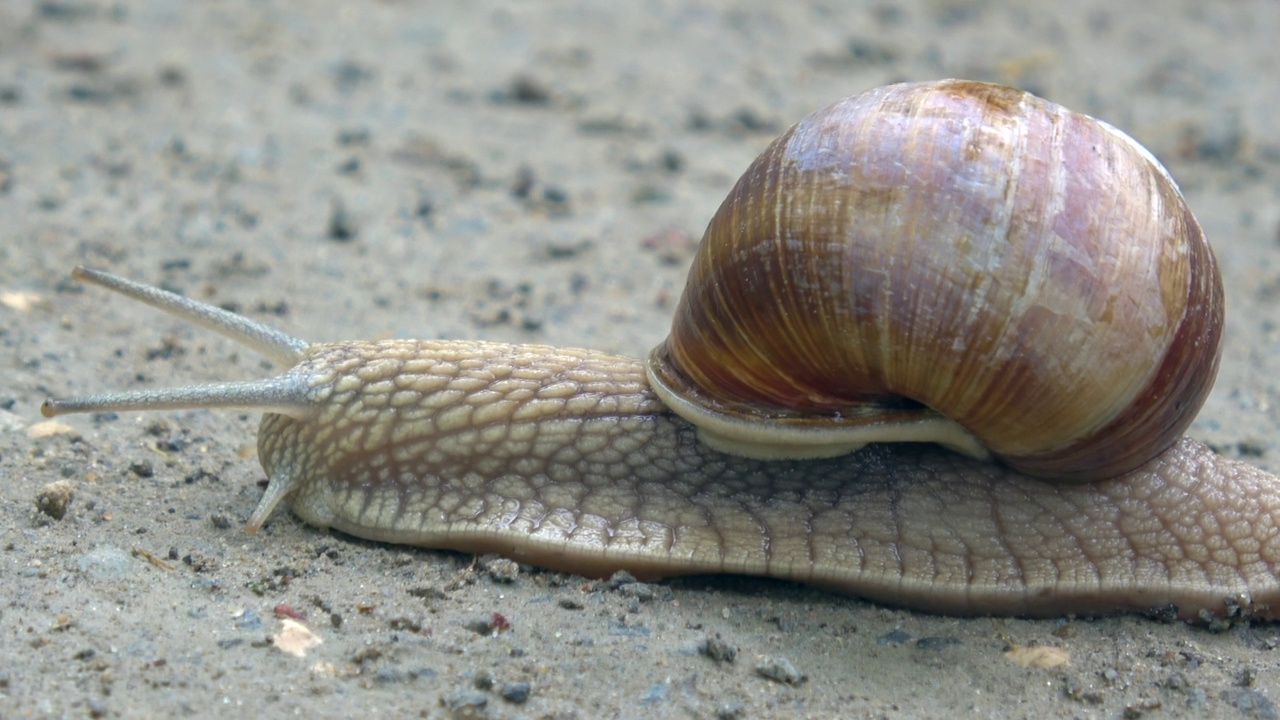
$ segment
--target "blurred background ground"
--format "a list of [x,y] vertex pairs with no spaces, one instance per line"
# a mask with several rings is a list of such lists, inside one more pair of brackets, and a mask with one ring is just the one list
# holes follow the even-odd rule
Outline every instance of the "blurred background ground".
[[[1276,717],[1276,628],[1259,624],[1217,633],[1130,617],[1032,622],[924,616],[782,583],[732,578],[621,587],[458,555],[378,545],[313,530],[281,512],[258,537],[239,529],[260,494],[254,415],[195,411],[39,424],[38,404],[49,394],[258,377],[272,371],[260,358],[207,333],[66,280],[73,264],[90,264],[233,308],[310,340],[447,336],[576,345],[640,355],[661,339],[699,233],[738,174],[771,138],[812,109],[879,84],[953,76],[1012,83],[1125,128],[1170,166],[1214,244],[1227,279],[1229,315],[1222,375],[1191,434],[1277,471],[1280,206],[1280,7],[1270,0],[1144,3],[1026,1],[521,3],[436,2],[0,2],[0,540],[0,717],[147,717],[180,715],[463,716],[472,710],[496,718],[695,717]],[[325,642],[298,659],[266,642],[293,613]],[[1022,667],[1003,652],[1010,643],[1064,649],[1070,664],[1052,669]],[[43,486],[67,480],[76,496],[59,522],[34,509]],[[803,678],[781,683],[756,671],[784,657]],[[738,652],[732,663],[699,652],[709,637]]]

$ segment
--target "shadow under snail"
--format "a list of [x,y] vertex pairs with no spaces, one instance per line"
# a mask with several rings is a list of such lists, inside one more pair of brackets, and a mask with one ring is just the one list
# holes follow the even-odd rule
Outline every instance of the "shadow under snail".
[[224,407],[261,410],[258,453],[270,483],[247,528],[257,531],[282,500],[305,522],[373,540],[502,555],[545,567],[601,577],[622,568],[648,578],[698,573],[737,573],[792,579],[887,603],[943,613],[1041,616],[1137,611],[1189,619],[1280,616],[1280,479],[1182,437],[1217,374],[1224,295],[1214,256],[1170,176],[1144,148],[1111,126],[1014,89],[963,80],[880,87],[817,111],[782,135],[753,163],[709,223],[668,338],[645,360],[578,349],[451,340],[308,343],[253,321],[155,288],[82,267],[74,275],[232,337],[289,369],[266,380],[47,400],[43,413]]

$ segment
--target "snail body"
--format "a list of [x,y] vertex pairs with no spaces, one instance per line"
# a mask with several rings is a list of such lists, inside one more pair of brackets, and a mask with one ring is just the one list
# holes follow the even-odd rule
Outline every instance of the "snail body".
[[[1193,620],[1229,615],[1280,616],[1280,478],[1223,458],[1181,434],[1203,400],[1217,367],[1223,296],[1213,256],[1168,174],[1144,150],[1114,129],[1005,87],[947,81],[877,90],[810,116],[766,151],[729,196],[705,236],[670,337],[647,361],[586,350],[477,342],[399,340],[310,344],[234,314],[99,271],[78,268],[74,275],[221,332],[288,368],[268,380],[48,400],[44,413],[232,406],[263,411],[257,449],[270,483],[247,528],[256,532],[282,500],[305,522],[375,540],[503,555],[548,567],[597,576],[626,568],[642,578],[725,571],[804,581],[885,602],[939,612],[1035,615],[1149,610]],[[877,344],[852,363],[858,380],[814,381],[810,369],[842,365],[839,359],[781,361],[774,346],[807,353],[823,334],[813,328],[855,317],[869,282],[875,299],[907,299],[903,306],[882,302],[868,332],[889,338],[886,322],[930,314],[920,284],[971,285],[995,305],[1011,296],[1003,265],[1027,260],[1047,293],[1025,303],[1033,312],[993,329],[941,292],[942,311],[983,332],[960,338],[945,324]],[[842,134],[850,104],[885,120],[881,135],[928,116],[965,139],[909,148],[929,160],[920,169],[850,191],[847,180],[867,161]],[[981,394],[1013,389],[1012,397],[980,402],[949,388],[980,373],[968,366],[935,384],[900,381],[896,367],[934,361],[965,345],[989,345],[989,358],[1009,362]],[[1069,166],[1065,173],[1045,173],[1048,199],[1023,209],[1018,169],[1005,166],[995,195],[1013,199],[1013,210],[988,209],[990,176],[925,170],[991,153],[1016,149],[1023,170],[1056,160]],[[1059,359],[1062,349],[1034,352],[1023,343],[1041,335],[1096,354],[1081,316],[1101,320],[1130,344],[1096,358],[1119,390],[1100,392],[1084,361]],[[992,273],[965,281],[915,242],[958,227],[947,244],[965,249],[993,237],[1002,244],[963,268],[990,267]],[[1062,400],[1022,397],[1047,392],[1024,382],[1027,356],[1079,381]],[[908,260],[878,258],[863,231],[875,223],[908,246]],[[946,183],[981,186],[969,207],[952,195],[931,207],[914,195]],[[1040,436],[1028,450],[971,421],[985,415]],[[1146,191],[1146,201],[1117,201],[1089,163],[1113,168],[1123,184]],[[1080,404],[1106,407],[1045,444],[1041,426],[1067,427],[1061,417]],[[723,393],[702,383],[720,367],[746,359]],[[1003,417],[1015,405],[1040,405],[1049,419]],[[1024,138],[1026,126],[1064,135],[1043,147]],[[1067,222],[1082,192],[1097,220]],[[1011,123],[1021,141],[1004,146],[987,136]],[[734,230],[762,224],[771,231],[749,245]],[[745,276],[746,290],[734,291],[720,261]],[[1083,151],[1065,152],[1078,125],[1087,128]],[[852,264],[873,273],[860,284],[840,274]],[[1068,285],[1094,293],[1083,299],[1053,299]],[[1095,285],[1118,276],[1131,286],[1097,293]],[[1024,251],[1027,234],[1050,234],[1051,241]],[[1127,360],[1141,346],[1151,357],[1135,370]],[[736,338],[736,330],[755,323],[767,334]],[[964,400],[953,411],[937,398],[949,394]],[[905,269],[903,284],[874,285]],[[909,444],[859,445],[888,439],[924,440]],[[1053,484],[1026,471],[1079,481]],[[858,227],[845,210],[869,213]],[[1140,249],[1113,243],[1138,235]]]

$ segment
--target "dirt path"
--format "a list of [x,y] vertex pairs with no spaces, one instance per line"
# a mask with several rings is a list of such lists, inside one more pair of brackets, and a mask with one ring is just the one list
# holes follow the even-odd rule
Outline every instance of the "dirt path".
[[[73,264],[91,264],[233,308],[310,340],[448,336],[579,345],[640,355],[662,338],[696,238],[738,173],[783,127],[832,100],[890,81],[958,76],[1016,84],[1125,128],[1168,164],[1213,241],[1228,282],[1229,322],[1221,377],[1191,434],[1279,471],[1280,183],[1280,11],[1271,0],[1163,3],[1157,20],[1134,4],[1025,2],[793,3],[525,3],[512,10],[466,2],[0,2],[0,565],[0,717],[355,716],[540,718],[1001,717],[1277,717],[1276,628],[1250,625],[1219,633],[1136,618],[1026,622],[924,616],[786,584],[735,578],[619,586],[452,554],[385,546],[315,531],[282,512],[256,537],[239,530],[261,493],[252,414],[196,411],[40,423],[38,404],[49,394],[259,377],[272,371],[260,358],[207,333],[66,280]],[[324,642],[297,659],[268,642],[294,614]],[[1071,663],[1056,669],[1023,668],[1003,653],[1008,644],[1061,648]],[[34,509],[41,487],[65,479],[76,496],[59,522]],[[782,657],[801,675],[790,685],[757,672]],[[708,656],[712,650],[736,649],[733,662]]]

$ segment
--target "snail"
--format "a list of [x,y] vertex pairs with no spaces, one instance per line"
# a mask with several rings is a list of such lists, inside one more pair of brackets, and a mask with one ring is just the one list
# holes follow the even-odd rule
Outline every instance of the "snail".
[[645,360],[586,350],[454,340],[309,343],[232,313],[100,271],[78,268],[73,275],[222,333],[288,369],[271,379],[47,400],[43,413],[218,407],[260,410],[258,455],[270,482],[246,529],[256,533],[283,500],[304,522],[373,540],[506,556],[550,568],[599,577],[624,568],[645,579],[699,573],[753,574],[800,581],[885,603],[941,613],[1040,616],[1138,611],[1195,621],[1229,616],[1280,617],[1280,479],[1181,436],[1212,386],[1220,353],[1224,293],[1214,256],[1170,175],[1139,143],[1104,123],[1009,87],[955,80],[877,88],[810,115],[777,139],[748,169],[712,220],[694,261],[669,337]]

